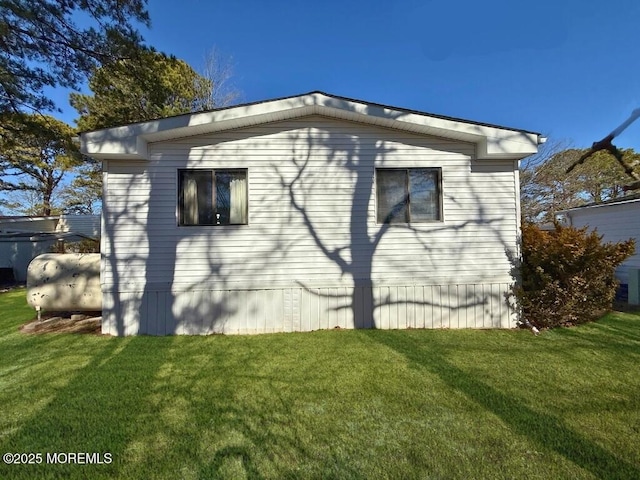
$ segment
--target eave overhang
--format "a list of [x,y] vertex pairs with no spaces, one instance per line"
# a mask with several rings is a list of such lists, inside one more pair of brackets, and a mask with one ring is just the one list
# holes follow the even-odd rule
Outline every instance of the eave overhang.
[[183,138],[315,115],[339,119],[410,132],[421,135],[427,135],[476,144],[477,159],[520,159],[537,152],[538,146],[546,140],[538,133],[414,111],[335,96],[320,92],[313,92],[302,95],[183,115],[82,133],[80,137],[82,153],[97,159],[147,160],[147,147],[149,143]]

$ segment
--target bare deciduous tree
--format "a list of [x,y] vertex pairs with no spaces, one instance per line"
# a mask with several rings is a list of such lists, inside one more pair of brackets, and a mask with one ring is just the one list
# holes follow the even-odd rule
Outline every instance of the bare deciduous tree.
[[[549,184],[554,176],[557,176],[558,172],[554,172],[550,165],[550,160],[563,151],[571,147],[567,141],[554,140],[556,141],[549,141],[542,146],[537,154],[533,155],[522,160],[520,164],[520,190],[522,218],[528,221],[537,221],[544,217],[549,209],[549,203],[558,203],[558,196],[551,198],[545,197],[542,185]],[[565,198],[568,189],[561,180],[560,182],[559,194],[564,193]],[[566,202],[562,202],[564,204],[555,206],[565,206]]]
[[[546,144],[537,154],[522,161],[520,167],[521,212],[524,220],[535,222],[553,222],[557,212],[589,203],[597,203],[625,196],[625,186],[628,182],[628,174],[620,161],[607,150],[590,151],[583,149],[570,148],[567,142],[557,141]],[[628,169],[636,170],[640,164],[640,155],[632,149],[622,149],[616,151]],[[578,159],[584,157],[589,152],[590,161],[578,164]]]
[[209,110],[229,106],[240,102],[242,98],[242,93],[237,87],[233,79],[235,65],[231,56],[227,56],[214,46],[209,51],[205,56],[203,66],[200,72],[201,77],[202,77],[210,82],[210,90],[208,95],[198,99],[196,110]]

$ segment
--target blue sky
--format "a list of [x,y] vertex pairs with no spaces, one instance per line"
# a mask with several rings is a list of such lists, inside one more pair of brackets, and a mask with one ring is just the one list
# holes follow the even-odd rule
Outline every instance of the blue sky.
[[[539,0],[526,2],[513,0],[447,0],[327,1],[319,2],[287,1],[149,0],[152,29],[141,31],[149,45],[183,59],[198,71],[205,56],[214,45],[235,62],[235,84],[243,93],[243,101],[248,102],[297,94],[315,90],[395,106],[540,132],[556,140],[570,140],[575,147],[587,147],[622,123],[640,103],[640,3],[636,0]],[[618,147],[640,149],[640,119],[614,142]],[[70,122],[76,117],[64,97],[57,99],[64,112],[62,118]]]

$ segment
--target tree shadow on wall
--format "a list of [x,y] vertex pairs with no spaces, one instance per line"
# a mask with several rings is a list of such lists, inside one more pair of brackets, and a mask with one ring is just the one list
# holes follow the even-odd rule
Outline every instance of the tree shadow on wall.
[[[281,188],[287,193],[290,203],[314,245],[338,272],[341,282],[352,288],[350,295],[313,286],[314,281],[299,281],[305,292],[324,299],[328,309],[334,311],[348,311],[354,328],[382,328],[483,326],[488,327],[503,326],[501,318],[513,315],[513,307],[503,297],[502,292],[476,284],[459,286],[454,278],[459,267],[483,268],[474,266],[473,252],[465,252],[474,242],[469,236],[483,234],[493,255],[484,264],[493,261],[504,266],[502,275],[507,277],[510,260],[505,252],[513,252],[517,235],[513,181],[503,194],[512,204],[502,207],[492,202],[491,213],[485,205],[487,198],[473,181],[474,169],[490,174],[491,166],[478,166],[476,160],[467,156],[469,164],[462,168],[466,176],[462,179],[449,176],[447,161],[460,162],[460,156],[447,158],[447,150],[460,155],[460,144],[448,141],[441,152],[433,151],[441,140],[387,130],[357,131],[356,124],[344,122],[347,131],[319,125],[290,133],[289,140],[293,146],[289,163],[273,165]],[[436,167],[433,161],[405,160],[403,149],[422,149],[432,155],[443,154],[443,195],[445,222],[405,224],[376,223],[374,191],[376,167]],[[379,319],[384,311],[387,316],[396,313],[410,317],[406,324],[391,325]],[[464,204],[473,217],[464,219],[451,213],[458,202]],[[450,278],[437,284],[443,263]],[[388,287],[385,292],[377,285],[386,285],[386,277],[393,277],[388,285],[401,285],[399,289]],[[387,272],[376,270],[376,265],[382,258],[387,264]],[[337,211],[321,211],[326,206],[338,207]],[[433,277],[433,285],[424,282],[425,277]],[[349,211],[339,209],[340,204],[348,205]],[[477,320],[487,316],[491,321]],[[458,188],[448,188],[456,182]],[[417,272],[416,265],[424,269]],[[507,167],[513,169],[513,161]]]
[[[517,232],[512,161],[498,166],[509,171],[511,182],[482,185],[482,177],[491,183],[495,164],[483,164],[474,158],[474,145],[443,139],[317,116],[306,119],[307,128],[283,126],[277,133],[285,135],[291,150],[290,156],[265,165],[263,182],[271,181],[268,194],[287,204],[279,211],[280,205],[256,205],[257,193],[251,192],[250,218],[267,214],[270,206],[281,215],[271,223],[263,219],[238,227],[260,239],[236,261],[217,247],[235,240],[236,228],[178,227],[175,219],[176,181],[164,171],[140,163],[138,175],[129,176],[114,209],[105,201],[108,251],[105,263],[114,284],[106,299],[117,319],[116,334],[147,333],[214,333],[225,330],[228,319],[245,317],[248,330],[255,316],[263,313],[257,300],[248,305],[241,290],[278,289],[264,272],[270,267],[289,282],[283,304],[295,304],[298,289],[304,301],[315,298],[318,309],[335,316],[328,320],[309,321],[301,309],[298,321],[284,319],[285,329],[303,330],[341,326],[360,328],[479,327],[507,326],[505,319],[514,313],[503,297],[503,286],[464,276],[470,272],[490,278],[482,269],[493,269],[505,278],[509,267],[506,252],[514,251]],[[444,222],[403,224],[376,223],[374,190],[376,167],[442,167]],[[192,168],[212,154],[205,144],[171,154],[172,168]],[[113,233],[118,233],[118,241],[148,244],[148,252],[118,255]],[[191,273],[183,260],[189,247],[202,254]],[[235,158],[246,153],[246,146],[231,143],[225,147]],[[243,132],[254,140],[251,148],[271,140],[268,136],[262,141],[252,128]],[[305,263],[312,272],[314,260],[323,265],[312,275],[299,274]],[[135,192],[141,180],[149,183],[146,197]],[[125,323],[125,318],[142,318],[139,329]],[[239,286],[236,277],[249,278],[250,287]],[[136,288],[144,289],[141,300],[128,293]],[[376,117],[379,107],[369,106],[364,113]],[[295,257],[298,270],[290,269]],[[423,162],[422,154],[432,157]]]
[[[224,329],[225,319],[229,318],[240,303],[211,293],[211,285],[218,290],[226,289],[226,278],[221,272],[222,265],[215,256],[214,242],[227,234],[224,229],[211,230],[207,227],[178,227],[175,215],[176,181],[168,181],[166,171],[144,162],[132,163],[124,167],[111,167],[109,179],[109,198],[104,202],[103,213],[105,220],[105,247],[103,251],[102,282],[109,287],[103,293],[103,320],[106,324],[105,332],[119,336],[142,334],[156,335],[175,334],[218,333]],[[199,270],[206,264],[206,276],[200,281],[193,281],[194,275],[187,271],[175,271],[184,262],[182,257],[189,255],[195,242],[198,252],[207,252],[194,261]],[[183,160],[186,169],[187,158]]]

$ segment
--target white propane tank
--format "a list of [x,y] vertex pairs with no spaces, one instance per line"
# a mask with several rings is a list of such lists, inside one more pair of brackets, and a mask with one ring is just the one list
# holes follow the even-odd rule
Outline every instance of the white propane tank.
[[29,265],[27,272],[27,302],[37,310],[58,311],[102,311],[102,295],[100,281],[100,253],[94,253],[90,254],[45,254],[35,257]]

